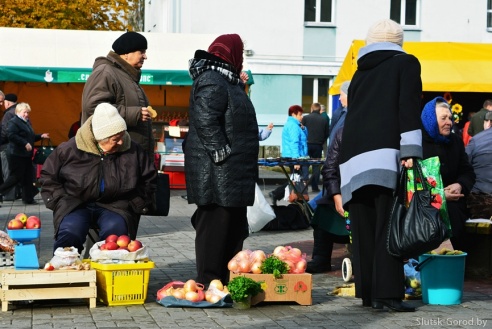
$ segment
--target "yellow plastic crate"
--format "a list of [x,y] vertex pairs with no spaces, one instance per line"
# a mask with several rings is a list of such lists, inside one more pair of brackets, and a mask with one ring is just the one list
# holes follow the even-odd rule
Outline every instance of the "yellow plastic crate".
[[150,269],[154,268],[155,264],[151,261],[127,264],[103,264],[91,261],[91,268],[96,270],[97,290],[97,299],[109,306],[143,304],[147,296],[148,285],[150,273]]

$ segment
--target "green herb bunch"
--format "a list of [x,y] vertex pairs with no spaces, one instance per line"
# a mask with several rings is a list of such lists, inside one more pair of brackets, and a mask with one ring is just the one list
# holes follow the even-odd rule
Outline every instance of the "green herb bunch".
[[281,277],[283,274],[287,274],[288,273],[290,269],[286,262],[282,261],[278,257],[274,255],[271,255],[265,259],[262,263],[260,268],[262,274],[273,274],[276,279]]
[[262,291],[261,284],[250,278],[245,276],[237,276],[230,281],[227,286],[232,299],[237,302],[243,300],[249,296],[254,296]]

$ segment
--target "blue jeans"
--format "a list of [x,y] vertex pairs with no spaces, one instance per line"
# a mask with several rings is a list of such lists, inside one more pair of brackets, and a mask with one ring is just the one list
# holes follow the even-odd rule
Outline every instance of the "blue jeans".
[[95,227],[99,227],[99,237],[101,241],[111,234],[121,235],[123,234],[128,235],[128,229],[125,219],[120,215],[114,212],[96,205],[95,203],[91,203],[82,208],[77,208],[63,218],[55,238],[54,250],[60,247],[76,247],[81,254],[85,241],[90,228]]

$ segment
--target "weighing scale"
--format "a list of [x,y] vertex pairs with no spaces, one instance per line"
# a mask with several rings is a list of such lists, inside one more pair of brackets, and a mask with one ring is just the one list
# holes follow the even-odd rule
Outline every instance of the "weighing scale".
[[41,229],[30,229],[8,230],[7,228],[7,232],[10,238],[18,242],[19,244],[15,246],[14,253],[14,267],[16,270],[20,270],[39,269],[39,263],[35,244],[23,244],[39,238]]

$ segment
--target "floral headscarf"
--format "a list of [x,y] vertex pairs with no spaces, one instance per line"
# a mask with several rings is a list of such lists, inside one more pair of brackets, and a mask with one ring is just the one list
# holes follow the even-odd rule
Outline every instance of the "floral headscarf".
[[439,143],[449,143],[450,139],[440,134],[437,120],[436,111],[436,104],[438,101],[448,103],[443,97],[436,97],[425,105],[423,110],[421,114],[421,119],[424,129],[433,140],[434,142]]

